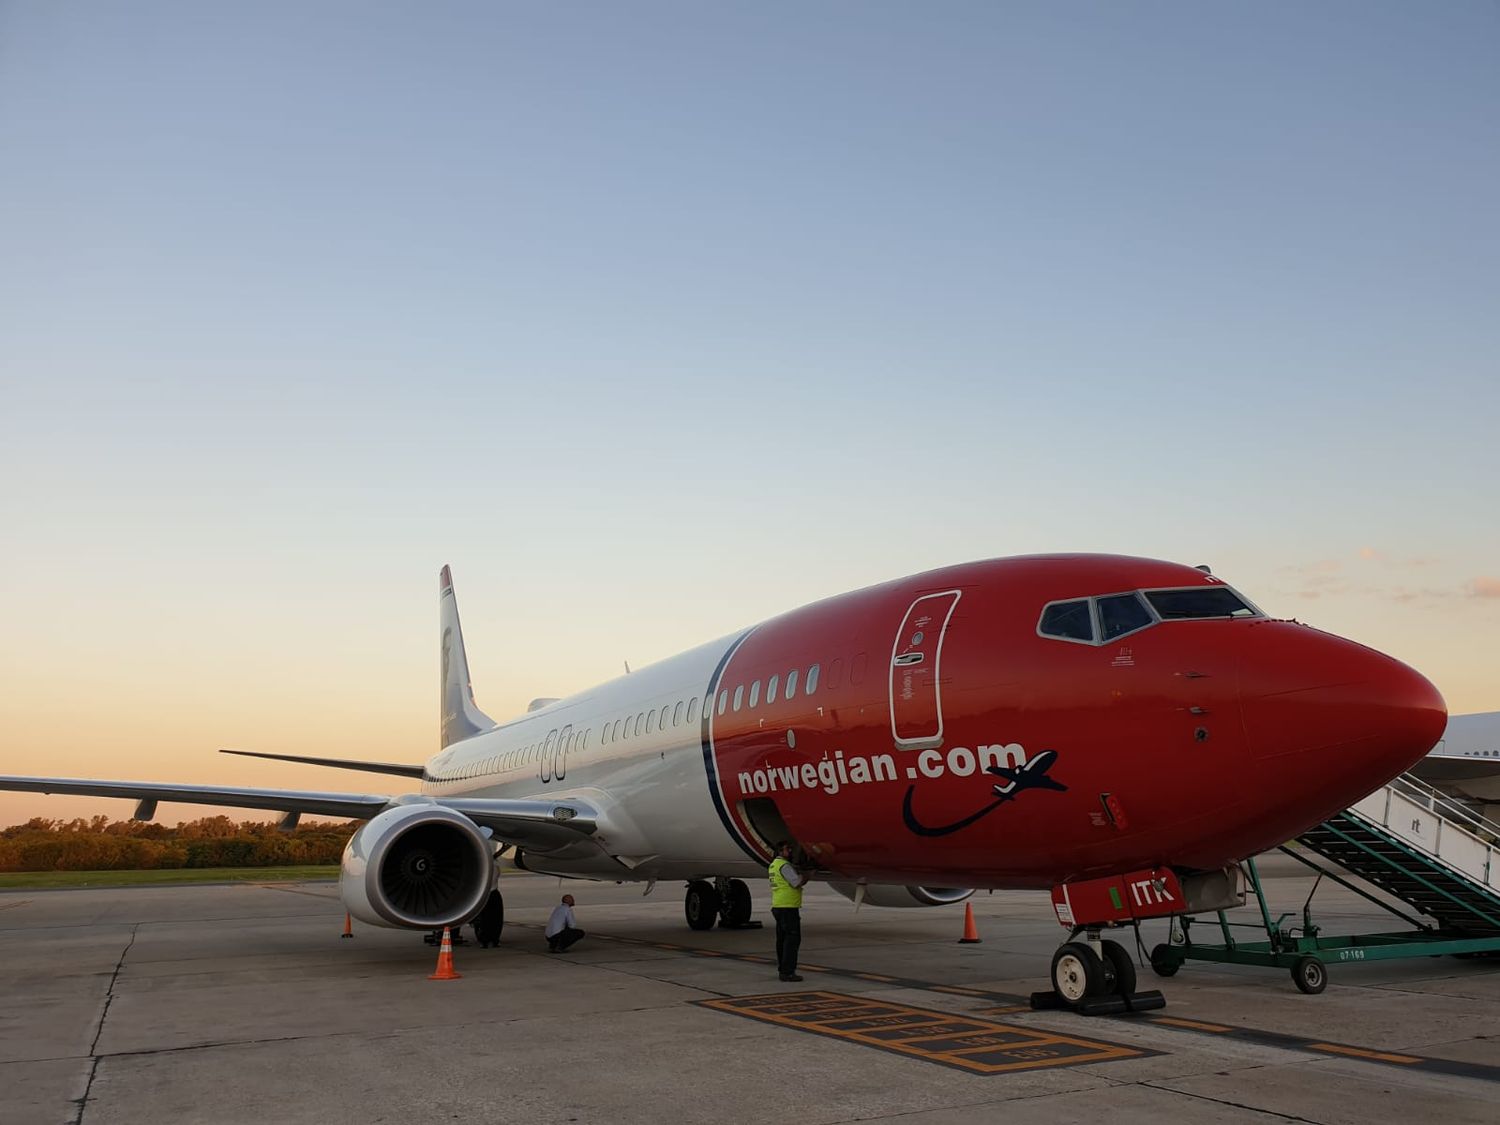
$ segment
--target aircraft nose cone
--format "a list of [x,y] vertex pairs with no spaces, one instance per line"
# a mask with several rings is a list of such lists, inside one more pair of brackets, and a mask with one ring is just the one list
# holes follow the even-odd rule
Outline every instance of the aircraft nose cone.
[[1420,760],[1441,738],[1447,719],[1446,704],[1432,683],[1407,665],[1359,644],[1291,622],[1265,622],[1251,632],[1240,658],[1240,703],[1251,753],[1269,767],[1286,766],[1301,778],[1335,791],[1346,805],[1376,789]]

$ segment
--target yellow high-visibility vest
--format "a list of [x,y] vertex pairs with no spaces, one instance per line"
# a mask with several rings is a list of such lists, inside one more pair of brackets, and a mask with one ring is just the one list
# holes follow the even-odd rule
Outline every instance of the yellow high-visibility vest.
[[789,865],[786,859],[778,856],[769,866],[768,873],[771,889],[772,908],[800,908],[803,896],[802,888],[792,886],[782,873],[782,868]]

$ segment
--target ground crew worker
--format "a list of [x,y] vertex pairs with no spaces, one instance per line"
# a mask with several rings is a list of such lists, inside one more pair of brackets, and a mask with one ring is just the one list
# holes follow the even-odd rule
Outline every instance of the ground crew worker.
[[577,927],[573,909],[575,905],[574,897],[570,894],[563,895],[559,905],[554,908],[544,929],[544,933],[550,953],[563,953],[585,935],[584,931]]
[[807,875],[791,862],[793,844],[788,840],[777,845],[776,856],[769,865],[768,872],[771,890],[772,912],[776,927],[776,950],[779,978],[782,982],[800,982],[803,978],[796,973],[800,946],[800,911]]

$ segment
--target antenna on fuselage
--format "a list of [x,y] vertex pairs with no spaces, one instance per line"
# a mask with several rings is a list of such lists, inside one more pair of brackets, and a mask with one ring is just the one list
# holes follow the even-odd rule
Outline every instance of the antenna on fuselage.
[[623,661],[625,673],[627,675],[631,674],[631,670],[627,660]]
[[1197,564],[1194,568],[1206,574],[1213,574],[1211,567],[1207,564]]

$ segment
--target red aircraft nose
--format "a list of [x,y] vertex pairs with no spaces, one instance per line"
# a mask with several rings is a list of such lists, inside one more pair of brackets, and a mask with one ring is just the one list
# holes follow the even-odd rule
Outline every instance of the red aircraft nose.
[[1240,699],[1249,748],[1261,767],[1278,776],[1290,801],[1305,795],[1310,804],[1332,811],[1352,803],[1418,762],[1441,737],[1446,723],[1446,705],[1437,690],[1425,677],[1401,662],[1353,642],[1290,622],[1259,622],[1246,632],[1239,668]]

